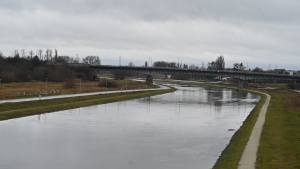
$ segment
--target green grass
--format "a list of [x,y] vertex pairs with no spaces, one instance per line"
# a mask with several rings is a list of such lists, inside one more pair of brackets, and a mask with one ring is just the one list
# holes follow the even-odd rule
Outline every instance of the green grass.
[[266,100],[267,96],[263,94],[257,93],[255,93],[261,95],[261,99],[254,109],[253,109],[244,122],[240,129],[236,131],[234,135],[232,137],[229,144],[226,147],[217,161],[213,168],[216,169],[236,169],[238,168],[238,164],[247,143],[251,134],[253,128],[256,122],[259,115],[261,109]]
[[260,144],[258,151],[256,166],[257,169],[264,169],[268,168],[273,169],[300,169],[300,97],[299,93],[297,93],[285,90],[277,90],[275,91],[268,91],[272,98],[271,99],[261,137]]
[[98,95],[90,96],[86,96],[67,98],[47,100],[35,101],[16,103],[11,103],[1,104],[0,109],[0,120],[5,120],[27,116],[57,111],[93,105],[108,103],[113,102],[125,100],[151,96],[156,95],[162,94],[175,91],[175,88],[171,88],[166,90],[146,91],[142,92],[119,93]]

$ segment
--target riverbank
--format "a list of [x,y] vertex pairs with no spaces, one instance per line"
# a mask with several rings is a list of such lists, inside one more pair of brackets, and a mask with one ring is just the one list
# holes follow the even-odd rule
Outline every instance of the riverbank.
[[151,91],[144,91],[124,93],[118,93],[98,95],[67,98],[48,100],[34,101],[15,103],[10,103],[2,104],[0,108],[0,120],[5,120],[27,116],[45,113],[69,109],[94,105],[107,103],[119,101],[139,98],[168,93],[176,90],[177,89],[173,88],[168,89]]
[[235,90],[242,90],[250,92],[261,96],[260,100],[254,109],[253,109],[245,120],[242,126],[235,133],[232,137],[229,143],[226,147],[222,152],[219,158],[215,164],[213,168],[216,169],[237,169],[239,165],[240,160],[247,144],[253,129],[258,118],[262,108],[265,103],[267,96],[263,94],[259,91],[250,90],[246,89],[240,89],[233,85],[216,84],[212,83],[201,83],[193,82],[193,84],[197,84],[203,86],[218,87],[223,88],[227,88]]
[[239,165],[240,160],[247,144],[255,124],[259,116],[261,110],[267,98],[267,96],[263,94],[259,91],[255,91],[246,89],[240,89],[235,86],[232,84],[213,83],[209,83],[193,81],[191,82],[181,81],[181,83],[187,83],[185,84],[204,86],[222,88],[226,88],[234,90],[242,90],[250,92],[261,96],[260,100],[256,106],[251,112],[245,120],[242,126],[235,133],[232,137],[229,143],[223,151],[215,164],[213,168],[216,169],[237,169]]
[[[252,111],[238,131],[234,135],[229,143],[220,156],[213,168],[216,169],[237,169],[243,152],[262,108],[267,98],[267,96],[258,92],[262,92],[270,95],[271,97],[270,103],[267,112],[265,121],[261,135],[254,169],[255,168],[259,169],[274,168],[284,168],[295,169],[300,168],[300,112],[300,98],[299,93],[284,89],[274,89],[270,90],[256,89],[238,89],[256,93],[262,96],[261,100]],[[237,90],[238,88],[232,85],[193,82],[193,84],[198,84],[204,86],[227,88]]]

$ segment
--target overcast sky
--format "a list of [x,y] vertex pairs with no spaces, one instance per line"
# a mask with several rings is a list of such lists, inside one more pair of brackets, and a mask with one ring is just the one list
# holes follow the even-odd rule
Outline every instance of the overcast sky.
[[28,53],[31,49],[35,52],[39,49],[57,49],[59,55],[66,55],[74,57],[78,54],[81,58],[90,55],[98,55],[104,64],[118,65],[120,55],[122,65],[126,65],[131,61],[138,66],[143,65],[151,56],[153,61],[178,61],[189,64],[201,65],[214,60],[220,55],[224,55],[226,67],[232,67],[233,63],[242,62],[251,69],[257,66],[266,69],[282,68],[300,70],[300,24],[300,0],[294,0],[194,0],[153,0],[149,1],[141,0],[16,0],[0,0],[0,50],[6,56],[11,56],[14,50],[24,49]]

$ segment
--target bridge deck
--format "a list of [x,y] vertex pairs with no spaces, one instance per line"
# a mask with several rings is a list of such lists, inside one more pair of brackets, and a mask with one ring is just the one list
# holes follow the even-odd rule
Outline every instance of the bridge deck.
[[300,76],[295,76],[279,74],[265,73],[256,72],[242,71],[237,71],[215,70],[200,70],[202,69],[197,70],[187,69],[165,68],[151,67],[140,67],[120,66],[98,65],[99,66],[91,65],[90,64],[90,68],[94,70],[99,72],[104,71],[128,71],[140,73],[149,75],[158,74],[184,74],[201,75],[205,76],[226,77],[230,77],[245,80],[285,80],[300,81]]

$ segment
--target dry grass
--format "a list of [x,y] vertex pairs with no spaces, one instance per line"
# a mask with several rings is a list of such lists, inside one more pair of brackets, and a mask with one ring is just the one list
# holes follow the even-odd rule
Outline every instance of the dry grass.
[[[21,83],[1,83],[0,88],[0,100],[8,99],[17,98],[17,92],[19,91],[21,92],[21,96],[18,98],[25,97],[37,97],[33,95],[35,90],[38,91],[45,91],[46,89],[46,82],[23,82]],[[81,84],[81,91],[82,93],[89,92],[93,92],[111,90],[119,90],[122,88],[123,90],[130,89],[155,88],[153,87],[156,87],[151,85],[149,86],[144,83],[131,81],[129,80],[125,80],[121,81],[117,81],[119,84],[119,88],[112,88],[100,87],[98,86],[99,82],[100,81],[82,81]],[[64,88],[64,83],[62,82],[48,82],[47,85],[48,93],[51,89],[53,96],[53,90],[60,90],[60,93],[67,94],[76,93],[80,93],[80,83],[79,79],[76,79],[75,84],[75,88],[72,88],[68,89]],[[32,92],[32,96],[29,96],[29,91],[31,90]],[[26,91],[26,96],[22,95],[24,91]],[[12,92],[14,92],[14,97],[12,97]],[[127,86],[126,84],[127,81]]]

